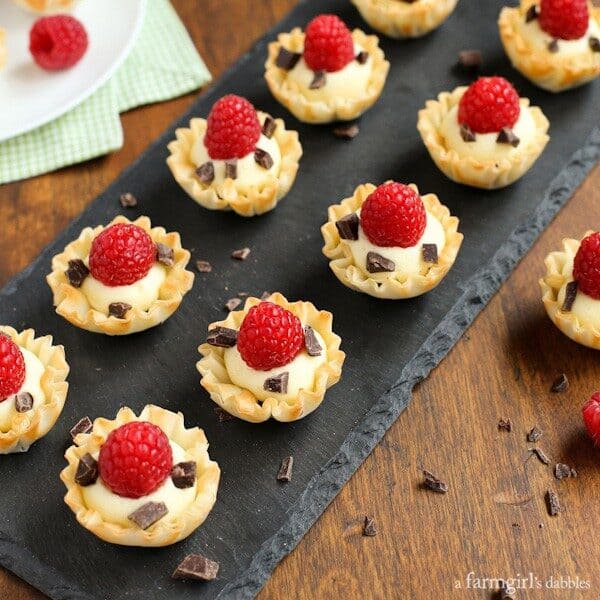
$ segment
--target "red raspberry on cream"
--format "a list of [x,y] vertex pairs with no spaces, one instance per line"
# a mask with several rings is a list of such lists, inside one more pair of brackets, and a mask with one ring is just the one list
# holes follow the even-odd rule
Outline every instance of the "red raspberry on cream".
[[0,333],[0,402],[17,393],[21,388],[25,379],[25,364],[23,354],[17,345],[6,335]]

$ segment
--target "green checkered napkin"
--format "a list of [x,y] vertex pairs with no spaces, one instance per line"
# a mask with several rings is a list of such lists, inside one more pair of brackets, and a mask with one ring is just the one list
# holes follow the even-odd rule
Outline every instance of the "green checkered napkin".
[[195,48],[186,30],[168,0],[148,0],[146,15],[138,40],[126,61],[108,83],[76,108],[52,122],[33,131],[0,143],[0,184],[30,177],[102,155],[121,147],[123,143],[123,134],[119,113],[140,105],[161,101],[184,94],[200,87],[209,81],[211,76]]

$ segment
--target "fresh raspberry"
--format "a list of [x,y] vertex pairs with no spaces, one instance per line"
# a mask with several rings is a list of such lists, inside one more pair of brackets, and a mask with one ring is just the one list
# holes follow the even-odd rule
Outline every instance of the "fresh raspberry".
[[4,400],[8,397],[17,393],[21,388],[25,379],[25,364],[23,356],[18,346],[7,335],[0,333],[0,401]]
[[123,425],[111,432],[100,450],[98,461],[100,475],[105,485],[118,495],[133,498],[138,498],[149,494],[158,488],[170,473],[173,466],[172,450],[167,436],[160,428],[150,422],[134,421]]
[[36,63],[43,69],[52,71],[70,68],[78,62],[86,52],[88,45],[88,38],[85,28],[76,18],[66,15],[55,15],[37,19],[30,31],[29,49]]
[[578,284],[579,290],[595,299],[600,299],[600,233],[593,233],[583,239],[574,260],[573,267],[573,275]]
[[119,223],[106,228],[92,242],[89,258],[89,268],[93,277],[108,286],[130,285],[143,278],[149,271],[155,261],[156,253],[156,247],[149,234],[136,224]]
[[324,14],[314,18],[308,25],[305,31],[304,60],[312,70],[332,72],[339,71],[353,60],[355,56],[353,40],[350,32],[343,21],[335,15]]
[[600,444],[600,392],[595,392],[585,404],[582,410],[585,425],[590,436],[594,441],[595,443]]
[[261,126],[254,106],[246,98],[231,94],[223,97],[214,104],[208,117],[206,133],[204,139],[205,146],[211,159],[222,160],[241,158],[254,151],[261,134]]
[[388,182],[377,187],[375,191],[370,194],[362,206],[360,219],[362,228],[367,238],[374,244],[381,247],[400,247],[404,248],[414,246],[422,236],[426,226],[426,211],[421,198],[413,189],[406,185],[394,182]]
[[301,350],[304,344],[303,328],[299,319],[289,311],[271,302],[262,302],[250,309],[241,326],[237,338],[237,347],[244,361],[253,369],[266,371],[286,365],[292,361]]
[[584,36],[588,28],[589,22],[589,13],[587,0],[541,0],[539,12],[539,24],[542,29],[554,38],[566,40],[571,40],[578,39]]
[[497,77],[481,77],[468,88],[462,97],[459,104],[458,119],[459,123],[468,125],[474,133],[487,133],[498,132],[504,127],[512,128],[519,118],[520,110],[519,96],[516,90],[505,78]]

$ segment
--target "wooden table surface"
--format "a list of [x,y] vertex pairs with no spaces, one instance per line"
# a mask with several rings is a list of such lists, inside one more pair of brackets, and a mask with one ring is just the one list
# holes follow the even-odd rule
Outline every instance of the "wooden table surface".
[[[415,391],[413,402],[291,555],[283,561],[261,593],[260,599],[397,598],[440,599],[450,597],[490,598],[482,578],[533,577],[534,588],[519,592],[519,598],[598,598],[600,553],[595,526],[600,520],[600,504],[595,490],[600,483],[600,451],[593,448],[583,430],[579,407],[599,385],[598,355],[567,340],[548,320],[541,305],[537,280],[544,273],[543,258],[565,236],[579,236],[599,221],[600,169],[598,165],[443,363]],[[136,110],[123,116],[125,143],[122,149],[106,157],[23,182],[0,186],[0,221],[4,226],[0,242],[0,285],[27,265],[37,253],[158,136],[194,99],[190,96]],[[293,6],[295,0],[231,0],[173,1],[212,73],[217,76]],[[45,596],[0,568],[0,599],[37,600]],[[551,467],[529,457],[525,434],[536,424],[545,432],[538,445],[552,458]],[[419,488],[421,468],[429,469],[449,483],[450,492],[442,496]],[[559,517],[548,517],[543,496],[550,486],[558,491],[565,510]],[[579,477],[558,482],[553,478],[552,465],[560,460],[578,469]],[[553,378],[565,371],[571,384],[566,394],[552,394],[549,390]],[[360,528],[365,514],[376,517],[378,536],[362,537]],[[498,431],[497,422],[501,417],[512,418],[513,432]],[[561,580],[577,588],[553,589]]]

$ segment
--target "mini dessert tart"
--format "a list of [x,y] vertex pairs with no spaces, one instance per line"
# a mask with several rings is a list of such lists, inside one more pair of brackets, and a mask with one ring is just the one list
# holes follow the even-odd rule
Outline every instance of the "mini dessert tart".
[[549,122],[539,107],[530,106],[528,98],[520,98],[512,85],[502,77],[482,77],[469,87],[458,87],[454,91],[441,93],[436,100],[428,100],[425,108],[420,110],[417,126],[424,143],[437,166],[445,175],[454,181],[479,188],[490,189],[502,188],[516,181],[528,171],[543,151],[550,138],[547,134]]
[[454,10],[459,0],[352,0],[363,18],[371,27],[392,38],[413,38],[425,35],[440,26]]
[[67,377],[69,372],[63,346],[52,346],[52,335],[36,338],[33,328],[18,332],[9,326],[0,326],[0,454],[4,454],[27,451],[32,443],[46,435],[55,424],[64,407],[68,389]]
[[77,0],[12,0],[18,5],[26,9],[36,13],[45,13],[45,14],[69,11],[72,7],[76,4]]
[[226,320],[210,324],[207,341],[198,348],[203,357],[196,365],[202,376],[201,385],[209,392],[211,399],[227,412],[244,420],[256,423],[265,421],[272,417],[278,421],[287,422],[301,419],[316,409],[322,402],[327,389],[339,381],[346,353],[339,350],[341,339],[332,330],[332,313],[317,310],[312,303],[299,301],[291,303],[278,292],[263,301],[248,297],[243,310],[230,312]]
[[377,187],[371,184],[358,185],[352,196],[328,208],[329,220],[321,229],[325,244],[322,251],[330,260],[330,267],[338,279],[351,289],[384,299],[404,299],[422,295],[437,286],[453,265],[463,240],[463,235],[457,232],[459,222],[439,200],[435,194],[420,196],[416,186],[389,181]]
[[373,105],[381,94],[388,74],[389,66],[375,36],[368,36],[357,28],[351,33],[343,22],[335,15],[320,15],[310,22],[304,34],[298,27],[288,33],[281,33],[276,41],[269,44],[265,78],[272,95],[301,121],[309,123],[325,123],[337,120],[345,121],[355,119]]
[[75,514],[78,522],[102,540],[118,545],[155,547],[170,545],[187,537],[205,521],[216,500],[220,476],[219,466],[209,458],[207,440],[203,431],[197,427],[185,429],[183,415],[148,404],[137,418],[129,407],[121,408],[114,420],[97,418],[90,433],[79,433],[64,455],[69,465],[59,474],[67,489],[65,502]]
[[576,342],[594,349],[600,349],[600,233],[588,231],[581,241],[567,238],[562,240],[563,250],[552,252],[545,258],[546,274],[540,281],[544,306],[551,320],[563,333]]
[[499,30],[504,48],[514,67],[535,84],[544,89],[554,92],[560,92],[586,83],[600,76],[600,9],[587,0],[521,0],[520,6],[514,8],[506,7],[502,9],[499,19]]
[[228,95],[217,101],[212,108],[207,120],[200,118],[191,119],[189,128],[176,129],[176,139],[168,145],[170,153],[167,163],[174,177],[191,198],[203,207],[214,210],[232,210],[245,217],[262,214],[275,208],[277,204],[290,190],[295,180],[302,152],[297,132],[285,129],[284,122],[254,108],[246,99],[235,95]]
[[192,288],[194,274],[185,269],[191,254],[182,248],[179,234],[174,232],[167,233],[163,227],[152,227],[148,217],[141,217],[132,222],[119,215],[107,227],[85,228],[81,235],[52,260],[52,271],[46,279],[53,292],[56,312],[76,326],[89,331],[111,335],[124,335],[142,331],[162,323],[174,313],[186,292]]

